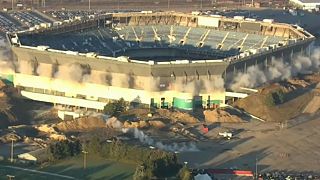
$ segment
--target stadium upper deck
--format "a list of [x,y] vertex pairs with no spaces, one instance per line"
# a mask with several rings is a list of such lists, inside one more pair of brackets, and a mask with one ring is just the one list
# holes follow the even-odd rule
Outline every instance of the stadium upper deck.
[[103,28],[72,32],[61,34],[47,35],[32,35],[32,39],[30,36],[21,36],[20,41],[22,45],[33,46],[49,46],[50,48],[67,51],[75,51],[82,53],[96,52],[98,54],[108,56],[120,56],[126,54],[125,51],[129,49],[150,48],[175,48],[183,50],[205,51],[217,51],[224,55],[221,57],[228,57],[252,49],[263,47],[267,47],[273,44],[277,44],[286,39],[283,37],[269,36],[265,36],[257,34],[251,34],[239,32],[222,31],[198,27],[190,27],[167,25],[147,25],[143,26],[125,26],[120,28],[112,29],[107,27]]
[[[265,20],[262,22],[238,16],[233,18],[227,18],[219,16],[203,16],[175,13],[123,13],[113,14],[110,19],[103,21],[97,21],[96,27],[92,26],[88,27],[78,26],[74,26],[73,30],[69,31],[62,27],[58,30],[54,31],[46,30],[41,30],[33,32],[22,33],[18,35],[21,45],[37,47],[38,46],[47,46],[53,49],[65,51],[71,51],[79,53],[88,53],[95,52],[97,55],[119,57],[117,56],[127,56],[139,59],[144,59],[142,54],[137,55],[137,51],[142,50],[146,48],[159,49],[163,50],[167,48],[188,52],[186,56],[180,55],[186,53],[172,53],[172,50],[165,54],[169,55],[158,54],[167,58],[174,55],[176,59],[200,59],[194,54],[201,54],[201,59],[220,59],[240,55],[254,54],[259,51],[264,51],[305,39],[312,38],[312,35],[298,28],[285,24],[275,23],[271,20]],[[146,60],[150,60],[150,54],[146,53]],[[133,48],[136,52],[132,53]]]

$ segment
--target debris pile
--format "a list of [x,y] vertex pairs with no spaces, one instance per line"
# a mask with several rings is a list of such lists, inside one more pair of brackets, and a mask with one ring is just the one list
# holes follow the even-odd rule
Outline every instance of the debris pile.
[[92,129],[98,128],[102,128],[106,127],[106,123],[102,118],[96,117],[82,117],[74,120],[66,121],[64,121],[59,123],[55,126],[59,131],[64,132],[77,132],[86,131]]
[[198,123],[199,121],[198,119],[187,113],[179,111],[171,111],[164,109],[160,109],[156,111],[159,113],[159,116],[170,120],[173,122],[177,122],[178,121],[184,123],[190,124],[194,123]]
[[231,123],[239,122],[243,122],[243,120],[239,117],[235,115],[231,115],[231,114],[223,110],[219,109],[214,109],[216,110],[208,110],[204,111],[205,119],[205,120],[207,123],[222,122],[233,122]]

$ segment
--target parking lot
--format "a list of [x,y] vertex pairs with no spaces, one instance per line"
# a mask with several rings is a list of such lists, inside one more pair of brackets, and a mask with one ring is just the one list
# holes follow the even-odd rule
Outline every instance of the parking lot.
[[71,21],[76,19],[81,20],[88,19],[88,18],[96,16],[100,14],[105,13],[105,11],[93,11],[75,10],[58,10],[54,11],[46,11],[45,13],[50,16],[58,20],[67,21],[71,20]]
[[22,28],[20,24],[16,21],[13,19],[9,17],[8,18],[8,14],[1,12],[0,13],[0,31],[4,32],[8,32],[9,30],[9,32],[22,30]]
[[52,22],[41,17],[33,12],[25,11],[13,11],[15,12],[10,12],[9,15],[14,18],[18,20],[23,26],[29,27],[33,27],[42,23],[50,23]]

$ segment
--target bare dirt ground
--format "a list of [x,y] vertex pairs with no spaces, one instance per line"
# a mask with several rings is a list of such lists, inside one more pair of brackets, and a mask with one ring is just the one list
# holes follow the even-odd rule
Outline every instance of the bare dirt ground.
[[[300,124],[292,125],[288,128],[280,129],[278,123],[264,123],[260,122],[242,123],[222,123],[217,127],[211,129],[207,135],[211,139],[215,139],[207,142],[201,142],[196,145],[202,150],[198,152],[189,152],[178,154],[181,162],[187,161],[190,167],[203,168],[233,168],[246,169],[254,171],[256,158],[257,158],[259,171],[284,170],[299,172],[308,171],[320,172],[320,147],[319,143],[320,133],[318,129],[320,122],[320,113],[312,115],[303,115],[296,119],[298,121],[310,120]],[[230,140],[221,139],[217,134],[227,130],[233,130],[236,134],[234,138]]]

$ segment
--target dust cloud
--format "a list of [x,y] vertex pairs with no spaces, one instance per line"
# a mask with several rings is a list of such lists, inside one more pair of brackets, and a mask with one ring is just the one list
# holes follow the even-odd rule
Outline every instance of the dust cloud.
[[233,90],[237,90],[241,87],[253,88],[261,85],[267,82],[274,81],[284,80],[297,75],[299,73],[307,73],[312,72],[319,71],[320,59],[320,48],[316,48],[312,50],[310,57],[302,56],[298,56],[292,59],[291,62],[285,62],[281,59],[277,59],[273,58],[270,66],[265,70],[264,70],[257,66],[252,66],[248,68],[246,73],[241,72],[236,75],[228,86]]

